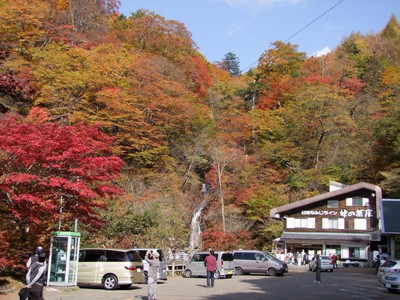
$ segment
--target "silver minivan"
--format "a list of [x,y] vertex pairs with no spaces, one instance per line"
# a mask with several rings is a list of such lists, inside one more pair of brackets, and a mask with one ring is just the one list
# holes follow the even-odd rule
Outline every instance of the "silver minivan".
[[239,250],[233,252],[234,259],[235,271],[236,275],[240,275],[252,273],[263,273],[272,276],[282,276],[283,274],[288,272],[288,267],[286,263],[279,260],[267,252],[256,250]]
[[120,288],[127,289],[134,283],[143,283],[144,279],[143,264],[137,252],[129,250],[119,249],[91,248],[93,249],[80,249],[79,254],[78,272],[77,281],[78,285],[101,285],[108,290],[114,290],[119,286]]
[[[214,254],[217,260],[218,269],[214,274],[214,278],[230,278],[233,276],[234,272],[233,253],[225,251],[215,251]],[[185,268],[183,275],[188,278],[195,276],[207,276],[207,272],[204,263],[205,258],[209,255],[209,252],[197,252],[193,254],[191,259],[186,263]]]
[[163,280],[167,280],[167,263],[164,255],[162,250],[161,249],[143,248],[136,248],[130,250],[138,252],[139,256],[141,257],[144,268],[145,282],[147,282],[147,276],[149,268],[149,263],[145,260],[145,256],[148,250],[158,251],[159,255],[159,260],[160,264],[159,271],[159,279]]

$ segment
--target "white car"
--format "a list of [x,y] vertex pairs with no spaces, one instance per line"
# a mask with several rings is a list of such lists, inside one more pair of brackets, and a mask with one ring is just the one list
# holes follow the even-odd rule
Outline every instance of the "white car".
[[384,262],[378,269],[377,277],[379,282],[382,283],[382,281],[384,277],[390,270],[399,269],[400,269],[400,260],[388,260]]
[[[321,271],[328,271],[333,272],[333,262],[329,257],[329,256],[322,255],[320,256],[321,266]],[[316,257],[314,256],[309,263],[309,270],[312,271],[316,271],[316,267],[315,263]]]
[[391,269],[384,275],[381,281],[383,287],[387,288],[388,291],[392,293],[397,293],[400,289],[400,269]]

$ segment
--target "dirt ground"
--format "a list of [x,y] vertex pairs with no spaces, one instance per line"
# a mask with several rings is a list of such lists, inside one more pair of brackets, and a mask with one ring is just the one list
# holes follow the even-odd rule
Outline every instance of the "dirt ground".
[[[399,294],[390,294],[386,289],[381,287],[377,280],[374,269],[360,268],[342,268],[336,269],[332,272],[322,272],[322,283],[317,285],[314,283],[315,273],[308,270],[308,266],[289,266],[289,272],[283,276],[268,276],[261,274],[235,276],[230,279],[217,279],[214,288],[206,288],[206,278],[184,278],[180,276],[169,277],[167,281],[159,281],[157,294],[159,300],[215,300],[219,299],[232,300],[250,299],[254,300],[277,299],[298,299],[353,300],[362,299],[366,300],[399,299]],[[129,300],[136,299],[147,300],[147,286],[143,284],[133,286],[127,290],[119,289],[112,291],[105,290],[100,287],[45,287],[44,294],[46,300]],[[0,300],[18,300],[18,289],[0,296]]]

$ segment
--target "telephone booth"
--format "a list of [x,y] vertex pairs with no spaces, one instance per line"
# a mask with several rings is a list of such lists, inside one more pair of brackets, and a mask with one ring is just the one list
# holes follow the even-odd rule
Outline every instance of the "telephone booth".
[[58,231],[52,233],[47,280],[47,284],[50,286],[75,286],[77,283],[77,277],[79,254],[80,238],[81,234],[77,232],[68,232]]

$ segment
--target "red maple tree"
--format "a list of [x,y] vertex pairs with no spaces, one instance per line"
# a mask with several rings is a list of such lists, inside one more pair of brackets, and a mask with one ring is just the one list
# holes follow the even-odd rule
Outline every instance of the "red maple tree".
[[[45,113],[41,113],[36,109],[26,120],[10,113],[0,118],[0,215],[2,219],[0,230],[4,234],[0,236],[0,244],[9,243],[13,253],[1,253],[5,250],[0,247],[0,256],[9,258],[10,263],[18,261],[24,251],[28,251],[35,248],[38,243],[47,243],[50,237],[50,232],[58,230],[70,230],[76,217],[80,224],[88,229],[101,227],[102,221],[99,217],[98,209],[106,206],[106,200],[122,192],[112,181],[118,177],[124,163],[120,158],[113,156],[110,149],[112,138],[102,133],[95,127],[87,127],[82,123],[72,126],[62,126],[57,123],[46,122]],[[63,221],[59,223],[61,215]]]

